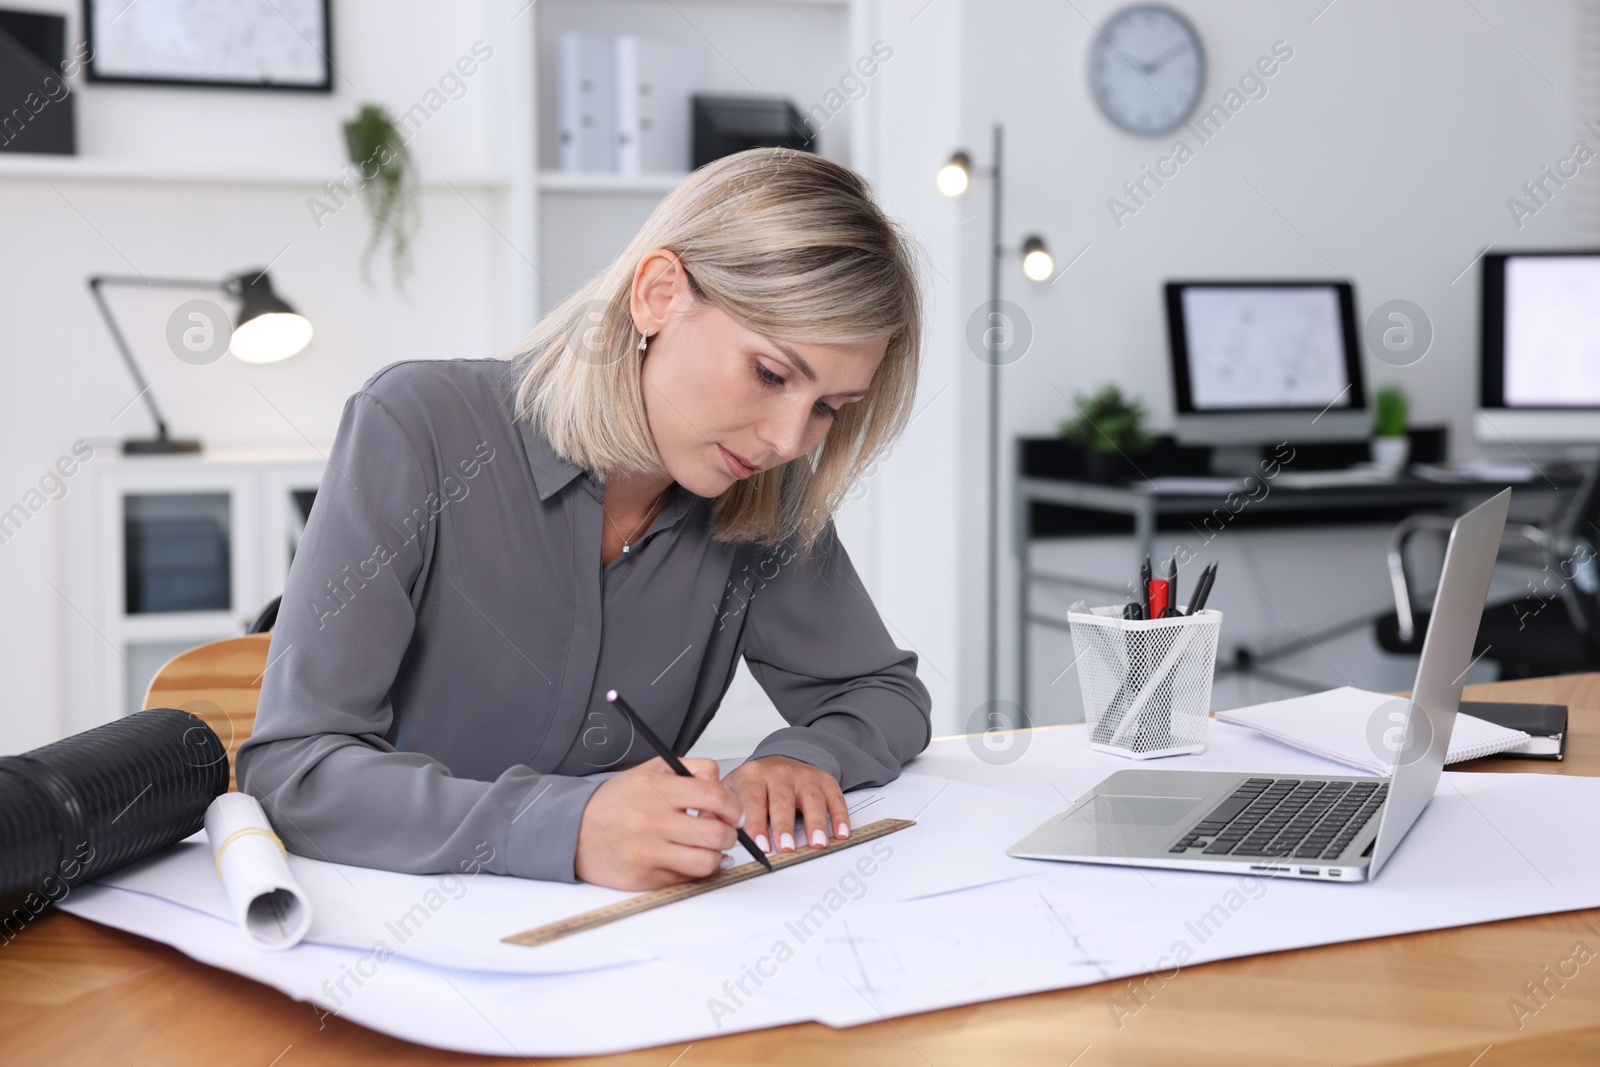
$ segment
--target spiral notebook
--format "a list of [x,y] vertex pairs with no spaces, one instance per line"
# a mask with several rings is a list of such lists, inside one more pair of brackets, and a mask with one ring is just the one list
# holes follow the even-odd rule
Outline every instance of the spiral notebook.
[[[1394,751],[1403,751],[1404,698],[1347,686],[1315,694],[1218,712],[1216,720],[1244,726],[1302,750],[1379,775],[1391,774]],[[1531,735],[1461,713],[1457,715],[1445,763],[1456,763],[1513,749],[1529,741]]]

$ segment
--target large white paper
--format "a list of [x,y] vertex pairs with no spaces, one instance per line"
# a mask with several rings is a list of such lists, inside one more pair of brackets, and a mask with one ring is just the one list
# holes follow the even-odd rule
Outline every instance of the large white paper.
[[[678,969],[655,960],[604,970],[555,975],[526,975],[453,970],[408,959],[305,942],[286,953],[262,953],[235,936],[230,923],[148,895],[93,883],[77,888],[60,903],[74,914],[172,945],[195,960],[253,978],[307,1004],[307,1013],[329,1013],[403,1039],[438,1048],[489,1055],[577,1055],[610,1053],[668,1043],[692,1041],[713,1032],[695,995]],[[803,1006],[761,1004],[728,1021],[719,1032],[734,1032],[804,1021],[809,1017]]]
[[713,939],[688,936],[668,937],[661,945],[661,960],[684,971],[684,989],[700,998],[702,1016],[716,1027],[754,1007],[804,1006],[815,1020],[839,1027],[941,1006],[1087,983],[1138,973],[1166,947],[1153,919],[1167,903],[1147,882],[1095,872],[1105,890],[1085,899],[1071,883],[1053,881],[1037,866],[1029,877],[905,903],[852,902],[835,913],[729,926]]
[[[664,940],[684,936],[710,944],[722,938],[727,928],[748,921],[800,921],[805,915],[863,900],[886,904],[935,896],[1030,875],[1037,869],[1032,861],[1016,859],[991,846],[996,837],[1017,838],[1054,813],[1056,807],[994,790],[907,773],[888,786],[847,794],[855,828],[883,818],[913,819],[917,825],[816,858],[556,941],[539,949],[561,946],[580,955],[588,946],[601,953],[625,946],[653,954]],[[504,934],[519,932],[535,924],[513,924]]]
[[[482,872],[475,874],[412,875],[331,863],[290,854],[288,867],[313,903],[313,917],[306,941],[379,953],[392,953],[445,967],[526,973],[559,973],[617,966],[651,958],[650,950],[615,940],[576,948],[559,942],[537,948],[501,944],[508,923],[542,924],[628,898],[631,894],[590,885],[540,882]],[[196,836],[98,880],[103,884],[149,894],[218,918],[232,918],[232,909],[216,878],[207,846]]]
[[215,797],[204,815],[204,832],[209,843],[215,869],[242,934],[251,943],[268,950],[284,950],[299,942],[311,927],[312,913],[308,898],[288,868],[286,851],[255,796],[231,791]]
[[[213,918],[147,895],[104,886],[82,886],[59,905],[65,910],[172,944],[197,959],[244,974],[373,1028],[416,1042],[480,1054],[569,1055],[618,1051],[809,1019],[840,1026],[999,997],[1170,970],[1194,962],[1600,905],[1600,818],[1600,779],[1549,775],[1445,773],[1437,795],[1375,881],[1349,884],[1018,860],[1032,874],[904,899],[908,883],[970,864],[978,870],[1029,829],[1034,812],[1059,811],[1125,762],[1087,749],[1082,726],[1035,730],[1007,753],[977,752],[965,738],[937,741],[911,765],[903,801],[887,795],[858,815],[927,796],[925,777],[963,782],[1034,801],[1008,812],[1015,823],[971,840],[957,819],[939,820],[941,806],[952,816],[984,792],[945,790],[918,817],[919,827],[778,872],[793,879],[758,879],[544,946],[600,955],[617,936],[654,959],[568,974],[507,974],[432,966],[410,959],[305,942],[284,953],[259,953],[231,932],[231,917]],[[1347,773],[1341,766],[1224,723],[1216,723],[1205,753],[1161,762],[1176,768],[1309,775]],[[792,950],[779,965],[774,940],[787,937]],[[889,857],[871,852],[875,843],[893,847]]]
[[[1600,855],[1571,845],[1580,835],[1600,832],[1600,780],[1552,776],[1451,774],[1390,864],[1374,882],[1339,884],[1238,873],[1222,874],[1038,861],[1032,877],[890,906],[865,899],[807,923],[774,919],[727,928],[718,938],[682,937],[661,943],[659,958],[695,976],[687,983],[705,999],[707,1018],[728,1018],[755,1004],[804,1003],[817,1020],[838,1026],[1022,993],[1151,973],[1223,958],[1585,907],[1600,901]],[[1551,810],[1582,810],[1581,829],[1548,817]]]
[[[474,874],[409,875],[288,855],[288,871],[315,907],[305,939],[322,944],[388,952],[446,967],[537,974],[605,968],[652,958],[649,938],[654,930],[694,930],[761,915],[799,913],[849,874],[854,852],[874,847],[869,842],[569,938],[534,947],[502,943],[507,936],[636,896],[594,885],[545,882],[479,872]],[[858,828],[882,818],[912,819],[919,825],[900,831],[878,849],[893,856],[872,879],[874,897],[891,900],[912,899],[1029,874],[1030,864],[988,847],[995,834],[1021,835],[1052,813],[1052,807],[1016,795],[907,772],[893,783],[846,794],[853,825]],[[101,879],[101,883],[156,896],[220,918],[233,919],[238,911],[217,881],[210,852],[198,835]],[[728,851],[737,863],[750,862],[742,847]]]

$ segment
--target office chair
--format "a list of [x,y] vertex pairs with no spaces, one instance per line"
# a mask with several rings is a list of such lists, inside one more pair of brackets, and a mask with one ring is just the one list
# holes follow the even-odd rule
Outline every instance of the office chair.
[[147,687],[143,708],[168,707],[189,711],[205,721],[223,742],[229,761],[229,791],[237,791],[234,761],[239,746],[251,735],[262,677],[266,668],[273,626],[281,603],[281,596],[274,597],[261,609],[244,636],[213,641],[177,654],[160,667]]
[[281,602],[282,597],[280,595],[272,598],[263,608],[249,626],[246,633],[253,634],[270,632],[276,620]]
[[256,633],[214,641],[180,653],[162,665],[149,684],[142,707],[166,707],[189,711],[205,721],[224,744],[229,762],[229,791],[238,791],[234,766],[238,748],[252,733],[262,679],[268,662],[270,633]]
[[[1543,567],[1539,580],[1529,583],[1530,595],[1485,607],[1473,654],[1499,664],[1501,679],[1538,677],[1600,669],[1600,572],[1596,555],[1600,539],[1600,463],[1592,466],[1553,533],[1532,525],[1507,526],[1504,541],[1531,550]],[[1402,520],[1392,535],[1386,556],[1397,609],[1375,622],[1375,637],[1385,652],[1419,655],[1428,622],[1428,612],[1417,609],[1405,548],[1415,534],[1424,530],[1447,533],[1453,520],[1447,517],[1418,515]]]

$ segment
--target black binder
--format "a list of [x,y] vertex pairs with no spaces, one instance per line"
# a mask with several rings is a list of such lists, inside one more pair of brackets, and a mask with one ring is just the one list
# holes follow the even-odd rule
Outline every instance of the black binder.
[[1503,758],[1524,758],[1558,760],[1564,759],[1565,741],[1568,725],[1568,709],[1566,705],[1495,702],[1461,701],[1459,709],[1460,713],[1474,716],[1507,728],[1523,731],[1531,735],[1531,740],[1523,745],[1495,754]]
[[74,99],[62,74],[66,39],[66,17],[52,14],[0,9],[0,116],[0,152],[74,154],[76,150]]

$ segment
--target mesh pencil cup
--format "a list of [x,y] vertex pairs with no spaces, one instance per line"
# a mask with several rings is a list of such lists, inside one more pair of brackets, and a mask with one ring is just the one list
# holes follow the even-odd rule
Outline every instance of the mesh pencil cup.
[[1222,613],[1208,608],[1190,616],[1151,620],[1123,620],[1121,604],[1068,614],[1091,748],[1138,760],[1203,751],[1210,719],[1208,713]]

